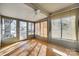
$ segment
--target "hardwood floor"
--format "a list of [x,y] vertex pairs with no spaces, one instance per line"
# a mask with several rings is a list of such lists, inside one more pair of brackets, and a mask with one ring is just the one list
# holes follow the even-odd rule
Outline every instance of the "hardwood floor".
[[0,50],[0,56],[78,56],[79,54],[79,52],[76,52],[73,50],[65,48],[64,47],[53,44],[49,44],[45,42],[39,41],[41,40],[31,39],[33,40],[28,40],[15,43],[5,47]]

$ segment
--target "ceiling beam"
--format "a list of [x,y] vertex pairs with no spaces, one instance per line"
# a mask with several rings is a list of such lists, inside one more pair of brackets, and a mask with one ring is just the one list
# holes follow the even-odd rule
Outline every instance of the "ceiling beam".
[[40,12],[47,16],[49,15],[49,13],[38,5],[34,3],[24,3],[35,10],[40,10]]

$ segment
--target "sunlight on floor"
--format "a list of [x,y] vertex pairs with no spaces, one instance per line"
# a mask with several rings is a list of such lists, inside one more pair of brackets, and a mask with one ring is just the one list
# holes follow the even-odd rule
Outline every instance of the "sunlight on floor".
[[62,56],[69,56],[67,54],[60,51],[54,48],[52,48],[53,51],[58,54]]

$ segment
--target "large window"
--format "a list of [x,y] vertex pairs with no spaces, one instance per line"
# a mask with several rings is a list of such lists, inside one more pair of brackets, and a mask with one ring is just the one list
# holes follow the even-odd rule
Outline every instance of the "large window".
[[32,29],[32,35],[34,35],[34,23],[31,24],[32,28],[31,31]]
[[[34,35],[34,23],[30,22],[22,21],[18,20],[20,22],[18,23],[16,21],[16,20],[8,17],[2,17],[2,24],[0,19],[0,40],[2,37],[2,40],[13,38],[17,36],[18,36],[17,32],[15,31],[17,31],[16,28],[19,28],[19,37],[21,41],[22,40],[27,39],[27,34],[30,35]],[[28,24],[28,33],[27,30],[27,22]],[[16,27],[17,24],[20,26],[18,27]]]
[[52,26],[51,30],[52,36],[52,38],[61,38],[61,20],[59,19],[53,19],[51,22]]
[[27,22],[20,21],[20,40],[28,39],[27,38]]
[[52,36],[51,34],[52,38],[56,38],[60,39],[61,38],[63,40],[76,40],[76,37],[75,30],[76,32],[75,27],[75,16],[73,15],[69,16],[66,16],[57,18],[52,20],[51,22],[52,26],[51,32]]
[[[34,34],[34,23],[33,22],[29,22],[22,20],[10,17],[2,16],[0,18],[0,40],[1,44],[0,45],[3,46],[3,45],[13,43],[18,41],[19,40],[23,40],[28,38],[30,38],[26,36],[31,35],[31,38]],[[28,25],[28,26],[27,27],[27,25]]]
[[71,39],[76,40],[75,29],[75,16],[66,16],[68,17],[63,17],[62,20],[62,38],[69,39]]
[[14,37],[16,37],[16,20],[12,20],[11,27],[11,35]]
[[45,23],[41,22],[41,32],[40,36],[43,37],[44,33],[44,24]]
[[31,28],[32,30],[32,26],[30,22],[28,24],[28,35],[31,35],[32,31]]
[[28,35],[33,35],[34,33],[34,23],[29,22],[28,25]]
[[11,19],[7,18],[2,18],[2,39],[6,39],[16,37],[16,20]]
[[43,22],[43,24],[44,30],[43,28],[44,31],[43,36],[46,37],[47,37],[47,21]]
[[35,35],[39,35],[40,37],[40,33],[41,29],[40,31],[41,27],[40,29],[40,23],[36,23],[35,26]]
[[38,35],[38,23],[35,23],[35,35]]
[[41,26],[39,22],[38,25],[38,35],[41,36],[41,27],[40,29]]
[[35,35],[36,35],[47,38],[47,21],[42,21],[44,22],[39,22],[35,24]]

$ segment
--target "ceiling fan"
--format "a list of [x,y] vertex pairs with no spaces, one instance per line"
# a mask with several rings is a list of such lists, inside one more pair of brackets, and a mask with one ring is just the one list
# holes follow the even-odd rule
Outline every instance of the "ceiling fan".
[[33,15],[33,20],[35,20],[39,14],[40,12],[40,10],[39,9],[35,9]]

